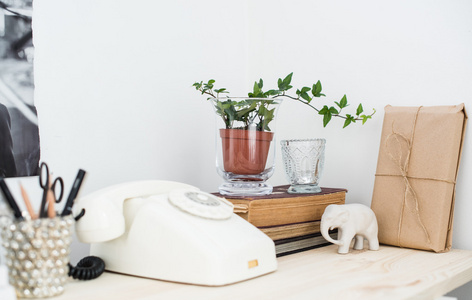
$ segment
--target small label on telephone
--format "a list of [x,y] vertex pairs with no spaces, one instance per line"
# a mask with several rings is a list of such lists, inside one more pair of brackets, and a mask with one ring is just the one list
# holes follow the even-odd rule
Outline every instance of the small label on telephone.
[[254,260],[252,260],[248,262],[248,268],[250,269],[258,266],[258,260],[256,259]]

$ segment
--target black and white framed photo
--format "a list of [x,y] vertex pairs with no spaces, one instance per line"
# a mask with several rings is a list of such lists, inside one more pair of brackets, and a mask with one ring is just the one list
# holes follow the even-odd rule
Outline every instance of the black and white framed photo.
[[34,104],[34,74],[33,69],[34,49],[32,41],[32,30],[31,26],[32,14],[32,0],[6,0],[0,2],[0,177],[17,177],[38,175],[39,169],[40,148],[37,113]]

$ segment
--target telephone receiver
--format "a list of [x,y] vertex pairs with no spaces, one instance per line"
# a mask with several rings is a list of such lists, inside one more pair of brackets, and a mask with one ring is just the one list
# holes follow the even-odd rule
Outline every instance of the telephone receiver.
[[267,236],[251,224],[233,213],[233,205],[227,200],[202,191],[191,185],[171,181],[149,180],[119,184],[95,192],[78,199],[74,207],[74,216],[84,211],[83,216],[77,220],[75,227],[80,242],[91,243],[91,255],[102,258],[106,266],[106,270],[131,275],[169,281],[211,286],[225,285],[245,280],[275,271],[277,267],[274,242]]
[[144,197],[159,194],[169,193],[170,191],[178,189],[198,189],[192,186],[182,183],[167,181],[151,181],[145,181],[131,182],[114,185],[95,192],[79,199],[78,203],[74,206],[74,215],[78,215],[84,208],[84,214],[79,220],[76,225],[76,232],[79,239],[85,243],[94,243],[107,241],[121,236],[125,231],[125,219],[123,213],[123,205],[125,200],[136,197]]

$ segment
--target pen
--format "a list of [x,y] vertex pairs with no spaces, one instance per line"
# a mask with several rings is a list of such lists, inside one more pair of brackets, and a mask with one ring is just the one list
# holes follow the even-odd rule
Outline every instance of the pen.
[[39,214],[39,218],[45,218],[47,216],[46,209],[48,190],[49,189],[44,189],[42,199],[40,206]]
[[24,200],[25,205],[29,213],[32,220],[37,219],[37,215],[36,215],[29,199],[29,197],[26,191],[21,183],[20,184],[20,188],[22,196]]
[[18,206],[16,202],[10,192],[6,183],[3,178],[0,178],[0,187],[9,205],[13,211],[15,218],[20,220],[24,220],[24,219]]
[[72,208],[74,201],[77,196],[79,190],[83,180],[86,173],[83,169],[79,169],[78,173],[72,187],[66,203],[63,210],[61,214],[61,216],[65,216],[71,214],[72,212]]

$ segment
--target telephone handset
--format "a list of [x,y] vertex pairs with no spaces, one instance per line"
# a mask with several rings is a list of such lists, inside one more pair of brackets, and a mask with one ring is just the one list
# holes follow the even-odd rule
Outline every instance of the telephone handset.
[[[76,225],[76,231],[79,238],[82,242],[89,243],[101,242],[113,239],[123,234],[125,230],[125,220],[123,214],[123,203],[128,199],[168,193],[172,191],[187,190],[187,194],[193,191],[199,191],[195,187],[182,183],[166,181],[156,181],[150,180],[124,183],[111,186],[103,189],[81,198],[75,206],[76,215],[83,209],[85,209],[85,214]],[[181,197],[176,196],[171,198],[177,207],[179,204],[184,209],[192,209],[191,205],[184,205],[189,202]]]
[[229,284],[265,274],[276,270],[275,246],[271,239],[249,223],[233,213],[233,205],[226,200],[204,192],[193,186],[176,182],[152,180],[119,184],[93,193],[78,199],[74,207],[75,215],[84,209],[86,213],[76,223],[77,236],[82,242],[91,243],[91,255],[102,257],[105,262],[107,270],[137,276],[194,284],[215,286]]

